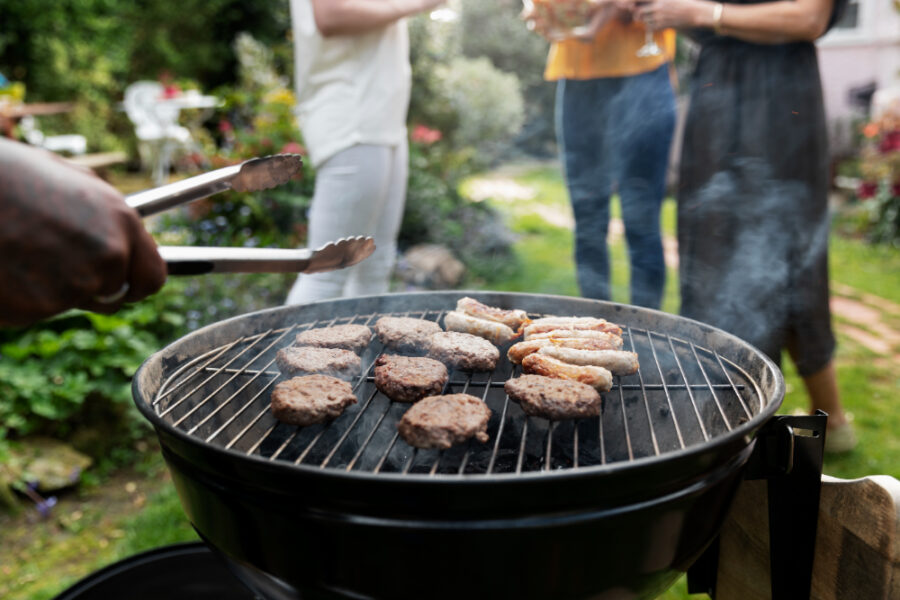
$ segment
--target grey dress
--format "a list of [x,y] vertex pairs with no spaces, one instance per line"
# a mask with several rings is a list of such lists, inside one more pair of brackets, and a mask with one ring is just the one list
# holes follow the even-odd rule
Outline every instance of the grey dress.
[[[829,217],[827,204],[828,156],[825,119],[815,44],[805,42],[763,46],[708,33],[695,35],[702,46],[693,78],[682,153],[678,194],[678,230],[681,288],[681,314],[720,327],[757,346],[778,363],[784,348],[793,349],[801,375],[813,374],[828,364],[835,347],[829,307],[828,268]],[[832,16],[832,24],[845,1],[836,0]]]

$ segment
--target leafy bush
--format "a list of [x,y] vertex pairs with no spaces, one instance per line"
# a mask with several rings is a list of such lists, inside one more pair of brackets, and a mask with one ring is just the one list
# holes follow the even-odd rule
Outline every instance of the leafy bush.
[[120,2],[110,0],[0,0],[0,71],[10,79],[26,84],[28,102],[55,101],[76,102],[76,108],[69,114],[41,118],[41,127],[48,133],[79,133],[87,137],[91,149],[120,149],[133,135],[133,128],[124,113],[115,107],[128,84],[139,79],[155,79],[165,72],[197,81],[202,88],[207,90],[233,81],[237,62],[232,44],[238,32],[248,31],[274,49],[279,60],[288,60],[290,44],[286,34],[290,25],[288,0],[252,3],[235,0],[156,0],[152,2]]
[[519,16],[522,8],[521,0],[497,0],[490,2],[479,0],[463,0],[460,25],[460,49],[463,56],[470,58],[486,57],[499,70],[516,75],[520,81],[521,93],[524,103],[523,125],[515,141],[515,148],[543,156],[555,153],[555,134],[553,120],[555,96],[555,84],[544,80],[543,76],[549,45],[542,37],[528,30]]
[[872,241],[900,246],[900,100],[896,100],[876,118],[862,127],[863,143],[860,153],[858,167],[862,180],[857,191],[857,198],[861,200],[868,217],[867,234]]
[[183,311],[187,301],[178,285],[170,284],[160,293],[110,316],[73,311],[26,329],[0,331],[0,457],[5,453],[7,439],[32,433],[48,433],[60,437],[73,437],[85,416],[106,413],[102,434],[92,439],[93,448],[86,448],[96,457],[109,450],[109,444],[133,438],[144,430],[131,401],[130,384],[131,377],[143,361],[165,343],[185,331]]
[[[512,260],[511,236],[499,216],[486,205],[467,202],[458,191],[461,180],[480,167],[489,156],[477,154],[486,148],[485,140],[498,144],[516,130],[521,120],[521,97],[516,79],[497,70],[485,61],[469,61],[460,55],[460,35],[465,36],[464,22],[457,27],[418,16],[409,23],[413,85],[409,117],[411,133],[409,175],[406,205],[399,238],[401,249],[420,243],[435,243],[447,245],[467,266],[470,277],[481,279],[510,265]],[[479,94],[490,97],[497,106],[481,105]],[[511,123],[493,122],[489,119],[512,119]],[[512,100],[507,107],[508,98],[503,94],[512,94]]]
[[486,162],[499,155],[501,149],[511,141],[521,128],[524,116],[524,105],[518,79],[514,74],[502,72],[494,67],[487,58],[470,59],[457,56],[436,69],[436,76],[441,91],[457,115],[458,126],[452,134],[452,140],[457,147],[469,147],[477,149],[477,156]]
[[[314,172],[306,162],[299,177],[275,188],[251,193],[228,192],[192,203],[184,209],[167,213],[159,218],[157,236],[188,245],[293,248],[306,243],[306,214],[314,188]],[[210,163],[215,167],[238,163],[247,159],[279,153],[305,153],[293,112],[295,98],[289,87],[288,78],[280,74],[272,51],[248,34],[240,34],[235,41],[235,53],[238,58],[238,85],[220,88],[217,93],[225,102],[218,114],[219,144],[208,149]],[[184,292],[191,300],[186,313],[188,329],[238,314],[282,304],[296,274],[230,274],[198,277],[186,280]]]
[[458,191],[460,181],[469,171],[470,163],[464,151],[454,152],[442,141],[416,141],[415,130],[410,148],[410,171],[405,212],[399,238],[401,248],[421,243],[441,243],[447,245],[469,270],[469,278],[486,279],[513,266],[512,237],[499,215],[486,204],[467,202]]

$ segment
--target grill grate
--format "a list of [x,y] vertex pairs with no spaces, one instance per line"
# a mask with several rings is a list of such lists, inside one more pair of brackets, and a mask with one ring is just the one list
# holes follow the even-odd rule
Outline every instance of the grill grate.
[[443,393],[467,393],[480,397],[492,410],[487,443],[473,441],[444,451],[414,449],[399,438],[396,424],[409,405],[392,402],[375,388],[373,366],[383,347],[375,338],[362,356],[363,372],[353,383],[359,401],[333,422],[300,428],[279,423],[268,410],[271,390],[283,377],[274,365],[277,350],[292,343],[295,333],[311,328],[347,323],[371,325],[383,315],[408,316],[441,322],[444,311],[374,313],[303,323],[240,338],[189,360],[162,384],[152,403],[153,410],[165,421],[189,435],[225,449],[308,468],[337,469],[349,472],[420,474],[425,476],[515,473],[604,465],[674,452],[727,433],[760,412],[764,401],[756,383],[743,369],[710,350],[670,335],[637,328],[623,327],[626,347],[639,354],[640,370],[631,376],[615,377],[612,391],[605,393],[602,414],[594,418],[555,422],[528,416],[502,390],[506,379],[520,374],[520,368],[510,363],[501,347],[501,361],[492,373],[452,372]]

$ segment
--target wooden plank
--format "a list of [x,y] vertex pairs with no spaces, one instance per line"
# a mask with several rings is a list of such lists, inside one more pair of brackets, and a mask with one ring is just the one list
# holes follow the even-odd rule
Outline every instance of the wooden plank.
[[[855,480],[843,480],[823,475],[817,533],[811,600],[900,600],[900,482],[891,476],[873,476]],[[721,549],[716,600],[770,600],[769,552],[767,489],[765,481],[743,481],[722,532]]]
[[66,160],[80,166],[89,168],[96,169],[126,162],[128,157],[125,152],[118,151],[114,152],[96,153],[70,157]]

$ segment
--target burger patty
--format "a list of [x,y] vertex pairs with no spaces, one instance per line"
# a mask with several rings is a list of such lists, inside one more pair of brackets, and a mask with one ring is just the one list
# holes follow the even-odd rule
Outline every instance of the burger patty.
[[276,363],[279,369],[285,376],[306,375],[315,373],[337,377],[344,379],[350,379],[359,375],[361,371],[361,361],[358,355],[351,351],[337,348],[321,348],[309,346],[292,346],[280,349],[276,355]]
[[430,336],[442,330],[439,324],[433,321],[415,318],[386,316],[378,319],[374,326],[375,333],[386,348],[399,352],[405,352],[422,353],[428,350]]
[[601,413],[602,399],[596,389],[589,385],[575,381],[547,377],[539,375],[523,375],[517,378],[507,380],[504,387],[510,398],[518,402],[527,415],[559,420],[597,416]]
[[429,356],[453,368],[472,371],[491,371],[495,368],[500,356],[498,348],[488,341],[480,337],[470,334],[452,331],[447,331],[433,334],[430,339]]
[[367,347],[372,336],[371,330],[366,325],[351,324],[311,329],[297,334],[294,345],[305,346],[346,349],[358,354]]
[[430,448],[447,449],[474,436],[481,443],[487,442],[489,438],[486,432],[491,413],[487,405],[478,398],[467,394],[451,394],[440,396],[429,396],[412,405],[403,416],[397,425],[400,436],[411,446],[425,449]]
[[409,357],[393,355],[382,355],[376,360],[374,372],[374,381],[376,388],[396,402],[415,402],[429,395],[440,394],[449,378],[448,372],[444,364],[435,360],[424,357]]
[[276,419],[286,424],[304,426],[331,420],[341,415],[346,407],[358,402],[350,384],[330,376],[317,374],[291,378],[276,385],[271,394],[271,409]]

